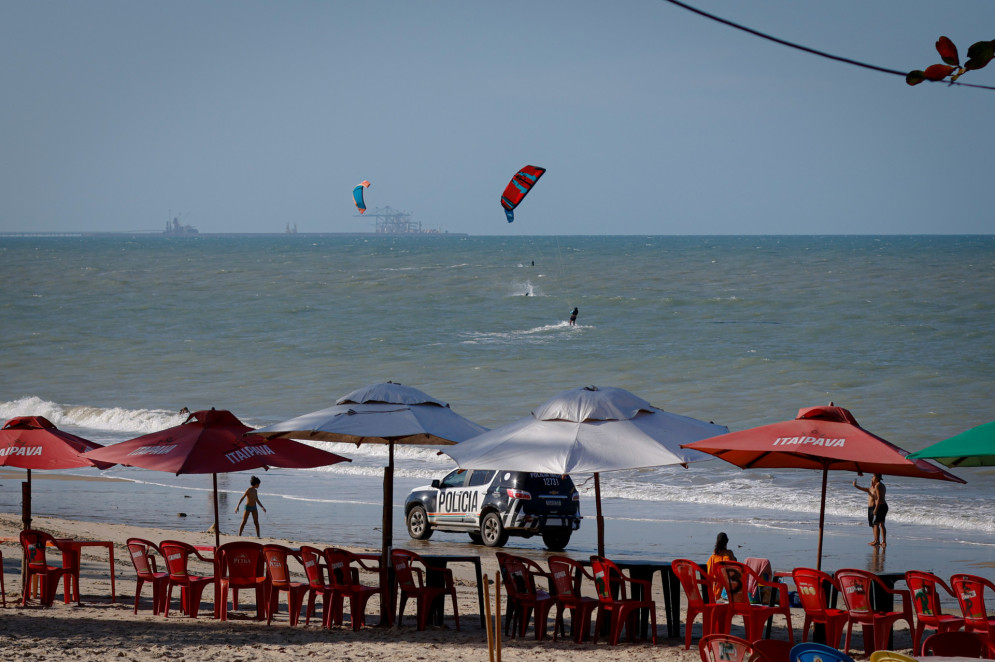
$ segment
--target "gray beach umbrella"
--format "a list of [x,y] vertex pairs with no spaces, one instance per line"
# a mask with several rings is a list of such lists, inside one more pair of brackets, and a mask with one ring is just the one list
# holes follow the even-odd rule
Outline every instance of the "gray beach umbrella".
[[601,509],[600,472],[670,465],[686,465],[691,462],[712,459],[706,453],[681,449],[680,445],[729,432],[727,427],[664,411],[622,388],[589,386],[564,391],[537,408],[528,416],[442,450],[456,461],[462,469],[503,469],[561,474],[592,473],[594,477],[599,555],[604,555],[604,522]]
[[[389,556],[392,543],[392,520],[394,453],[395,445],[442,445],[455,444],[485,432],[485,428],[455,413],[446,402],[434,398],[415,388],[392,382],[385,382],[361,388],[339,399],[333,406],[258,429],[253,433],[262,436],[361,444],[368,443],[388,445],[388,465],[384,468],[381,566],[384,586],[389,586]],[[386,604],[381,606],[382,623],[390,623]]]

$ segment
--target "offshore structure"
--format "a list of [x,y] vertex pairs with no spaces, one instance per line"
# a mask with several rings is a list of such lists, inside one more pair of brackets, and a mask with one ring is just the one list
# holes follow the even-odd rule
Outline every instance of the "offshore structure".
[[365,214],[355,216],[375,219],[375,234],[438,234],[440,230],[423,229],[421,222],[413,221],[411,213],[399,211],[388,206],[368,210]]

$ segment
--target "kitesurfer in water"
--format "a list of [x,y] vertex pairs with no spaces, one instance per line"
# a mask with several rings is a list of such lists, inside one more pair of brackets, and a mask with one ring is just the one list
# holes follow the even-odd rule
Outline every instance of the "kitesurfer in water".
[[579,310],[576,306],[571,313],[569,320],[569,324],[572,326],[576,324],[576,320],[579,313]]

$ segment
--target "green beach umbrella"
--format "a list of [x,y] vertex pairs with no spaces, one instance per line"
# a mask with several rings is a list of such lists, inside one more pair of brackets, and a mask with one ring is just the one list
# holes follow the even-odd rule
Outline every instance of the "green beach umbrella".
[[949,467],[968,467],[995,466],[995,420],[973,428],[930,446],[922,450],[909,455],[909,459],[933,459]]

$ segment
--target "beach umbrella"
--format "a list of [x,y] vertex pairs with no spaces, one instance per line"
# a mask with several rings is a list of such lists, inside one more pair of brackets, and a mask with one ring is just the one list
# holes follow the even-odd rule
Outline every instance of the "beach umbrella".
[[790,468],[822,470],[822,478],[817,559],[817,569],[821,567],[828,470],[936,479],[961,483],[965,481],[924,460],[908,459],[909,453],[882,438],[863,429],[848,410],[831,404],[827,406],[802,408],[795,419],[734,432],[684,445],[688,448],[708,453],[742,468],[759,469]]
[[[457,443],[481,433],[487,429],[453,412],[448,403],[436,399],[415,388],[392,382],[385,382],[362,387],[337,400],[333,406],[255,430],[255,434],[265,437],[280,436],[334,442],[386,444],[388,448],[388,465],[384,468],[381,565],[383,587],[390,586],[389,556],[392,543],[392,520],[394,453],[395,445],[445,445]],[[390,623],[386,605],[381,606],[382,623]]]
[[995,466],[995,422],[989,422],[968,430],[909,455],[909,459],[932,459],[949,467],[970,467]]
[[530,415],[443,450],[464,469],[505,469],[559,474],[590,473],[594,475],[598,548],[599,555],[604,555],[604,521],[601,508],[600,472],[670,465],[686,465],[690,462],[711,459],[707,454],[682,449],[681,444],[728,432],[727,427],[664,411],[622,388],[589,386],[564,391],[534,410]]
[[9,419],[0,430],[0,467],[17,467],[27,470],[27,479],[22,495],[22,518],[25,530],[31,527],[31,470],[53,470],[88,467],[103,469],[113,466],[113,462],[97,462],[83,455],[86,451],[101,448],[99,444],[61,430],[43,416],[24,416]]
[[276,466],[284,468],[312,468],[351,460],[340,456],[287,439],[267,439],[250,434],[254,429],[245,425],[230,411],[213,409],[192,412],[183,424],[104,447],[87,453],[86,458],[176,474],[213,474],[215,545],[220,547],[220,532],[217,491],[217,474]]

